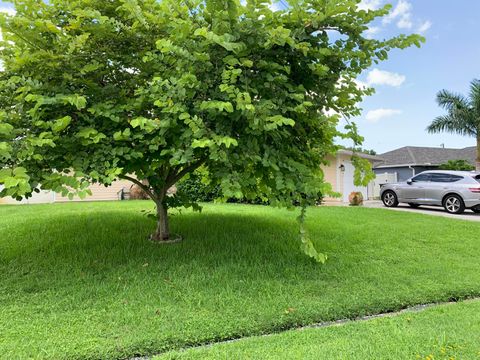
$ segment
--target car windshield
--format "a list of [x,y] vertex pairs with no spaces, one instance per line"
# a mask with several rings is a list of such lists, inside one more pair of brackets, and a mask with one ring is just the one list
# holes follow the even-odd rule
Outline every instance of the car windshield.
[[480,175],[476,175],[475,177],[474,175],[474,179],[478,182],[480,183]]

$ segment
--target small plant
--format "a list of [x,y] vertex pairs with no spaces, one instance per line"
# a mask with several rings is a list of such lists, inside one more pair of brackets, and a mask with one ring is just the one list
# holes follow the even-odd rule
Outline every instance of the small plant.
[[350,206],[359,206],[363,205],[363,194],[360,192],[351,192],[349,196],[349,200]]

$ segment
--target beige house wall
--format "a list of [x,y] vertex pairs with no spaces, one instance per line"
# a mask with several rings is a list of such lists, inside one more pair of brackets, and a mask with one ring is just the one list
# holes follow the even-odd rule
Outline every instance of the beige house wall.
[[[324,174],[324,178],[326,182],[332,184],[332,190],[339,193],[338,186],[339,184],[343,184],[343,177],[340,181],[339,176],[339,171],[337,171],[339,164],[337,167],[337,161],[338,163],[337,157],[330,155],[327,157],[328,165],[322,165],[321,168]],[[328,201],[341,201],[341,198],[326,197],[325,200]]]
[[[102,185],[96,184],[91,185],[89,188],[92,192],[92,196],[87,196],[84,200],[82,200],[76,196],[72,201],[104,201],[119,200],[119,194],[123,188],[127,192],[133,184],[132,182],[125,180],[118,180],[120,181],[113,182],[111,186],[106,187]],[[68,197],[61,196],[61,194],[56,194],[55,198],[55,202],[69,202]]]
[[110,186],[106,187],[102,185],[94,184],[89,187],[93,194],[82,200],[77,196],[70,200],[65,195],[65,197],[58,193],[54,193],[50,191],[43,191],[39,194],[35,194],[29,199],[25,199],[19,202],[10,197],[0,198],[0,204],[28,204],[43,203],[64,202],[93,201],[106,201],[119,200],[119,192],[123,189],[128,192],[133,183],[126,180],[120,180],[115,182]]

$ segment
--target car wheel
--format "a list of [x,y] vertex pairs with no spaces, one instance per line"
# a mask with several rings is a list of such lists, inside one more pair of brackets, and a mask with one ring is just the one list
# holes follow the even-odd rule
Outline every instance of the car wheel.
[[387,207],[395,207],[399,205],[398,199],[396,195],[393,191],[388,191],[390,190],[386,191],[382,194],[382,198],[383,204]]
[[409,206],[413,208],[417,208],[421,206],[418,204],[412,203],[408,203]]
[[461,197],[457,195],[447,195],[444,200],[443,204],[446,211],[453,214],[460,214],[464,212],[465,210],[465,205]]

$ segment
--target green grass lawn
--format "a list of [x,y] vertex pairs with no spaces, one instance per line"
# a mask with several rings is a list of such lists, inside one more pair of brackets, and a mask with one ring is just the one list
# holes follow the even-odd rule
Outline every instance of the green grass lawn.
[[187,211],[172,217],[172,231],[185,235],[184,243],[159,247],[145,240],[155,225],[139,211],[153,206],[148,202],[113,202],[0,207],[0,358],[124,358],[138,354],[154,354],[171,349],[218,340],[272,332],[305,324],[395,310],[410,305],[480,295],[480,223],[377,209],[355,208],[316,208],[308,211],[308,228],[318,247],[330,256],[325,266],[314,263],[299,250],[297,213],[265,207],[236,205],[206,205],[202,214]]
[[176,359],[259,359],[263,360],[290,359],[343,359],[355,360],[374,359],[378,360],[405,359],[439,360],[470,359],[480,359],[480,300],[462,303],[443,305],[417,313],[408,312],[398,316],[380,318],[324,328],[314,328],[288,331],[283,333],[265,337],[255,337],[230,343],[225,343],[179,352],[173,352],[153,358],[157,360]]

